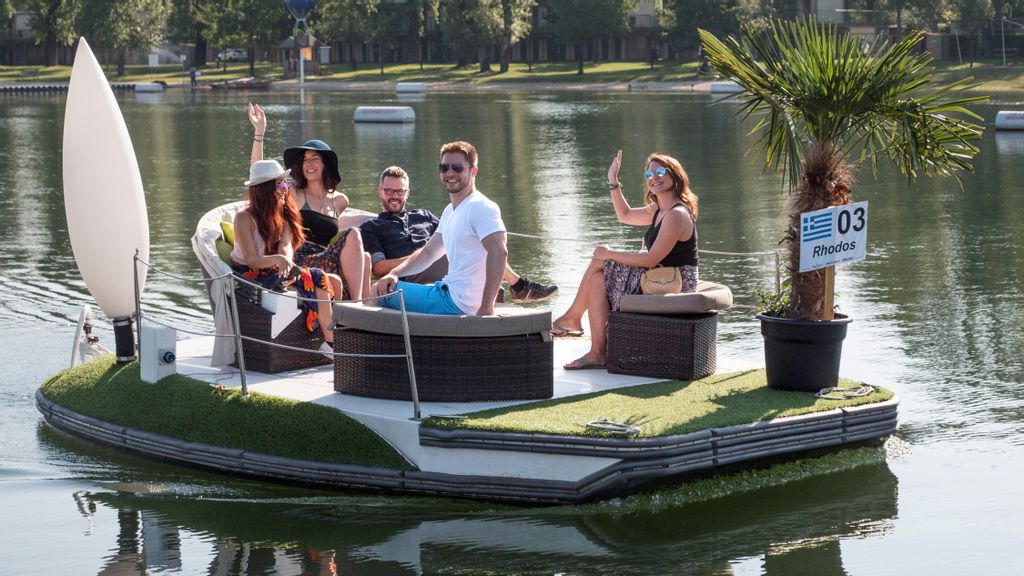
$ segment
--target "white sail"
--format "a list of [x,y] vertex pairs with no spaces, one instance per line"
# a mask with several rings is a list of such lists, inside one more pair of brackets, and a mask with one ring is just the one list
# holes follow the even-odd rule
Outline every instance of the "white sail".
[[[85,39],[81,38],[78,45],[67,96],[63,140],[63,174],[65,205],[69,236],[78,268],[92,296],[109,319],[133,316],[135,305],[134,294],[133,257],[137,249],[141,259],[149,261],[149,227],[143,187],[135,153],[124,120],[108,82]],[[146,278],[146,268],[139,266],[140,294]]]

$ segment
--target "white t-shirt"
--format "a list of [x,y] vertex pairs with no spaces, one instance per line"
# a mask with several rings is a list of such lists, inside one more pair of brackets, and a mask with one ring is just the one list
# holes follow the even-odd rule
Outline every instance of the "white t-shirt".
[[450,204],[444,209],[437,231],[441,235],[449,263],[449,270],[444,279],[454,303],[467,315],[477,314],[482,302],[482,291],[486,282],[486,261],[487,253],[481,241],[493,233],[505,231],[499,206],[478,191],[474,191],[455,208]]

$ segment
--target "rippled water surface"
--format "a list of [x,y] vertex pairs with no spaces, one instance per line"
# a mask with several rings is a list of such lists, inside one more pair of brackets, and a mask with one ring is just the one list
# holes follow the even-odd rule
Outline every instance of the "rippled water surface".
[[[901,397],[902,425],[896,441],[862,464],[825,473],[798,474],[781,486],[742,490],[712,499],[681,496],[680,486],[665,486],[650,494],[580,507],[517,509],[437,499],[340,495],[265,484],[139,460],[63,437],[44,426],[31,398],[40,382],[67,365],[79,309],[92,301],[76,269],[66,234],[60,159],[64,97],[60,95],[0,95],[0,366],[0,572],[11,574],[346,574],[518,573],[537,574],[1012,574],[1024,572],[1020,477],[1024,475],[1024,253],[1024,135],[986,132],[976,172],[960,188],[955,181],[925,181],[912,186],[890,170],[861,170],[855,199],[870,201],[868,257],[837,272],[838,303],[854,320],[843,354],[843,375],[894,389]],[[770,251],[779,240],[784,193],[778,180],[743,156],[749,142],[730,105],[711,106],[707,94],[442,93],[403,102],[416,109],[415,126],[353,125],[356,105],[398,103],[391,94],[254,93],[269,114],[268,155],[314,136],[329,141],[341,155],[342,187],[356,207],[376,211],[375,177],[385,165],[400,164],[412,173],[412,204],[440,212],[447,198],[436,180],[437,149],[443,141],[466,138],[481,151],[478,187],[501,205],[509,231],[547,238],[511,237],[511,264],[522,273],[562,285],[554,310],[567,308],[593,245],[637,246],[642,232],[617,225],[603,185],[608,162],[618,147],[625,148],[623,178],[630,199],[639,201],[641,161],[653,149],[681,158],[701,199],[699,226],[702,249],[735,252]],[[245,95],[171,92],[118,96],[137,152],[149,209],[153,263],[171,273],[195,277],[199,270],[188,240],[201,213],[242,196],[252,130],[244,116]],[[770,285],[773,263],[767,258],[704,255],[700,275],[732,286],[738,304],[720,318],[719,352],[722,357],[756,362],[762,352],[751,292]],[[147,282],[145,306],[179,326],[200,331],[212,328],[203,288],[153,274]],[[99,333],[110,344],[109,323],[100,315]],[[989,123],[1000,106],[978,109]]]

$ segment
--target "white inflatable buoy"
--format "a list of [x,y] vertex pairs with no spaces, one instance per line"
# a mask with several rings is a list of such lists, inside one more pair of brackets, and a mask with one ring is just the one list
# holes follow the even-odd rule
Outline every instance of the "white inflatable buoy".
[[354,113],[354,122],[391,123],[415,122],[415,112],[411,107],[405,106],[359,106]]
[[164,92],[164,85],[160,83],[136,83],[134,86],[136,92]]
[[[106,316],[114,321],[118,361],[128,361],[134,357],[134,343],[131,334],[131,319],[135,312],[135,278],[132,259],[138,250],[140,260],[149,261],[149,235],[148,218],[141,178],[134,150],[125,123],[110,86],[86,40],[80,38],[72,70],[65,110],[63,141],[63,173],[65,208],[69,236],[77,266],[91,294]],[[140,265],[138,274],[140,296],[144,286],[147,269]]]
[[1024,130],[1024,111],[998,111],[995,120],[995,126],[996,130]]
[[712,94],[735,93],[741,92],[742,88],[735,82],[731,81],[717,81],[711,83],[710,90]]
[[426,93],[426,84],[421,82],[398,82],[395,86],[395,92],[400,94],[405,93]]

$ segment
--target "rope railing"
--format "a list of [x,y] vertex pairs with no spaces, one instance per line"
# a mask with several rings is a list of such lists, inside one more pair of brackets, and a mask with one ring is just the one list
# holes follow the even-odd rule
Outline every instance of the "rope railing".
[[[405,354],[369,354],[338,351],[312,350],[262,339],[241,334],[236,298],[237,298],[236,284],[240,283],[251,286],[259,292],[271,292],[262,286],[232,273],[228,273],[215,277],[191,277],[169,272],[141,259],[137,250],[134,259],[135,265],[134,269],[137,336],[137,349],[142,350],[142,320],[144,316],[139,286],[138,265],[142,265],[155,273],[183,282],[193,282],[212,283],[218,281],[227,280],[231,283],[226,295],[230,308],[230,317],[233,334],[204,333],[186,329],[159,320],[153,316],[146,316],[155,324],[191,335],[235,339],[235,348],[243,396],[248,394],[247,377],[242,346],[242,340],[259,343],[263,345],[292,351],[333,357],[383,359],[405,359],[408,367],[411,391],[414,407],[414,420],[420,420],[421,413],[416,384],[407,316],[403,293],[401,289],[381,295],[351,300],[349,302],[364,302],[398,295],[405,347]],[[322,302],[333,303],[338,301],[329,299],[309,298],[286,292],[273,292],[282,297],[290,298],[299,302]],[[325,328],[335,330],[334,324]]]

